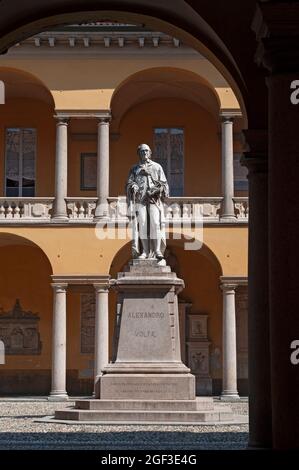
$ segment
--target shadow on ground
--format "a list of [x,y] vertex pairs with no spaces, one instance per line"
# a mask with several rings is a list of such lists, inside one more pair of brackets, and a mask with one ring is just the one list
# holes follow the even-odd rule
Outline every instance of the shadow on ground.
[[136,450],[140,449],[145,450],[186,450],[191,449],[195,450],[210,449],[246,449],[248,438],[248,432],[179,432],[143,431],[129,432],[125,431],[115,432],[100,432],[62,432],[26,433],[19,432],[15,433],[6,432],[0,434],[0,450],[9,449],[60,449],[64,450],[75,449],[118,450]]

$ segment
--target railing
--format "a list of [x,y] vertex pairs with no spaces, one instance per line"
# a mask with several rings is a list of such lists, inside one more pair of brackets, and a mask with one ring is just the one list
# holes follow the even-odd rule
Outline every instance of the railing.
[[49,221],[51,218],[51,213],[53,205],[54,198],[30,198],[0,198],[0,222],[10,222],[25,221],[23,222]]
[[[221,211],[222,197],[169,197],[164,202],[164,207],[166,223],[173,225],[186,221],[193,223],[197,222],[210,223],[214,224],[221,223]],[[54,198],[38,198],[0,198],[0,224],[13,223],[51,223]],[[97,198],[85,198],[71,197],[66,199],[66,203],[68,218],[68,223],[94,223],[95,210],[97,202]],[[108,222],[115,223],[128,223],[130,214],[126,205],[126,199],[123,195],[118,197],[109,197],[107,206]],[[248,198],[240,197],[234,197],[235,218],[229,223],[247,223],[249,214]]]
[[208,197],[194,197],[190,198],[186,197],[170,197],[165,200],[165,216],[167,221],[174,222],[184,220],[210,222],[218,222],[222,199],[222,197],[216,197],[212,198]]
[[248,221],[249,215],[249,203],[248,198],[242,197],[236,197],[232,200],[234,201],[235,212],[236,216],[239,221]]
[[67,198],[66,200],[68,216],[71,222],[93,221],[94,214],[96,206],[97,198],[79,198],[73,197],[71,198]]

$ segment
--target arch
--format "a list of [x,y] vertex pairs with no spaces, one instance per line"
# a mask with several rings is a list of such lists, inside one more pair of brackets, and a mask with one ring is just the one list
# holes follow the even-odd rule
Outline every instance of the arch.
[[[6,247],[9,246],[28,246],[36,248],[40,251],[42,255],[47,261],[47,263],[49,267],[49,271],[53,274],[53,269],[52,264],[50,260],[42,248],[38,245],[29,239],[19,235],[9,232],[1,232],[0,230],[0,248]],[[49,281],[50,283],[50,278]]]
[[52,267],[48,257],[38,245],[26,237],[9,232],[0,231],[0,248],[1,258],[0,277],[1,291],[0,300],[1,320],[1,327],[7,328],[7,332],[3,338],[6,346],[6,354],[10,355],[5,366],[1,372],[3,378],[0,382],[0,394],[22,394],[43,395],[48,393],[51,373],[51,337],[53,302],[53,295],[51,284]]
[[[213,266],[216,272],[219,273],[219,277],[224,274],[223,273],[223,268],[221,263],[219,259],[212,249],[205,243],[202,243],[201,247],[199,250],[195,250],[192,252],[200,255],[206,258]],[[176,239],[174,238],[175,234],[175,230],[174,232],[171,232],[171,237],[168,241],[167,247],[168,246],[176,246],[182,249],[182,245],[186,242],[184,241],[188,242],[188,240],[184,240]]]
[[48,104],[54,108],[54,99],[52,94],[48,87],[36,76],[24,70],[20,69],[3,66],[2,67],[0,62],[0,77],[5,85],[6,102],[7,101],[12,98],[29,98],[42,101]]
[[83,1],[78,1],[74,7],[74,11],[70,12],[70,6],[68,1],[54,2],[47,2],[47,5],[41,5],[35,0],[31,0],[30,3],[34,11],[34,17],[20,16],[17,29],[15,29],[15,13],[8,8],[3,16],[3,34],[0,40],[0,52],[6,50],[20,40],[46,29],[55,26],[85,21],[97,21],[101,18],[111,21],[119,21],[127,23],[141,23],[153,30],[159,30],[183,40],[207,57],[223,75],[231,86],[240,104],[243,114],[246,115],[247,86],[239,67],[225,43],[204,18],[193,8],[184,1],[178,0],[165,8],[161,3],[145,0],[137,2],[126,2],[124,6],[120,7],[118,1],[110,0],[108,9],[106,2]]
[[116,132],[120,125],[121,121],[128,111],[138,104],[158,98],[177,98],[187,100],[198,104],[209,112],[214,116],[218,117],[222,104],[221,102],[222,98],[213,85],[199,75],[186,69],[170,67],[165,66],[145,69],[129,76],[118,85],[114,91],[110,102],[110,106],[113,116],[112,129]]
[[[131,258],[131,241],[124,244],[114,255],[111,261],[109,269],[109,273],[112,278],[116,276],[117,272],[121,271]],[[219,277],[223,275],[223,268],[219,259],[209,246],[203,242],[201,249],[193,252],[201,255],[205,257],[213,266],[215,270],[219,273]],[[172,236],[167,242],[167,247],[175,246],[181,248],[184,242],[180,239],[173,238],[174,232],[171,232]]]

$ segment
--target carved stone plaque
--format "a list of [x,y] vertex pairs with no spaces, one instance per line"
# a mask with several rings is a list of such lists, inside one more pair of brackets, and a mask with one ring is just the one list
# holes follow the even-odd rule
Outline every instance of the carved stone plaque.
[[30,311],[23,311],[19,299],[17,299],[12,310],[8,312],[0,312],[0,340],[2,340],[5,346],[5,355],[32,355],[41,354],[41,350],[42,344],[40,340],[39,327],[39,322],[40,318],[37,313],[33,313]]
[[237,373],[239,379],[248,379],[248,286],[240,286],[236,291],[236,317],[237,351]]
[[95,295],[91,294],[81,294],[81,353],[94,353],[95,331]]
[[187,344],[188,348],[188,365],[196,378],[196,392],[200,395],[212,395],[212,380],[210,374],[210,342],[208,339],[208,314],[188,314],[188,340]]

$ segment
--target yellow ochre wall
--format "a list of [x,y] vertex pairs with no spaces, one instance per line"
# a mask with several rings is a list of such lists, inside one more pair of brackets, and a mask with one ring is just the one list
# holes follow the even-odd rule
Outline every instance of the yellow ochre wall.
[[31,246],[9,245],[0,248],[1,263],[0,270],[0,306],[4,311],[8,311],[12,309],[18,297],[23,310],[27,311],[30,310],[34,313],[38,313],[40,318],[39,324],[39,328],[42,344],[42,351],[41,355],[31,355],[33,356],[22,355],[6,356],[6,363],[5,368],[10,369],[50,369],[51,365],[51,350],[52,316],[53,305],[52,296],[52,289],[50,283],[51,267],[46,257],[39,248]]
[[[185,100],[181,100],[173,98],[161,98],[134,106],[124,117],[119,128],[119,136],[110,139],[110,196],[123,195],[129,168],[139,160],[136,151],[138,145],[143,142],[147,143],[153,148],[153,131],[155,127],[183,127],[185,132],[184,161],[185,196],[221,196],[221,152],[218,134],[219,130],[219,125],[214,117],[198,105]],[[78,121],[74,120],[69,126],[69,154],[68,177],[68,196],[96,197],[96,191],[88,190],[80,190],[80,153],[97,153],[97,138],[87,140],[77,140],[75,135],[82,134],[96,136],[96,121]],[[136,123],[138,123],[138,132],[136,132]]]
[[147,143],[153,148],[153,131],[155,127],[183,127],[185,136],[184,146],[185,162],[184,168],[185,176],[185,196],[221,196],[221,155],[219,138],[217,134],[219,130],[218,124],[212,115],[199,106],[188,101],[171,98],[161,98],[137,105],[126,114],[121,123],[119,139],[111,144],[110,173],[111,194],[115,195],[124,194],[124,186],[128,173],[128,169],[139,160],[136,153],[137,146],[141,143]]
[[[50,261],[54,274],[108,274],[113,260],[117,253],[130,239],[108,239],[102,240],[96,237],[95,227],[77,227],[73,226],[67,227],[0,227],[0,240],[2,234],[14,234],[26,238],[31,241],[42,249]],[[247,245],[248,230],[247,226],[217,226],[204,227],[203,236],[204,244],[212,251],[222,267],[223,275],[228,276],[247,276]],[[113,229],[109,232],[105,231],[103,236],[113,236]],[[195,236],[200,236],[200,232],[195,228]]]
[[[138,145],[142,142],[147,142],[153,147],[153,127],[183,127],[185,132],[185,145],[184,149],[185,165],[185,196],[221,196],[221,157],[220,142],[218,136],[218,123],[209,113],[196,104],[183,100],[164,98],[137,105],[127,113],[121,123],[119,136],[118,140],[110,139],[110,195],[116,196],[124,193],[124,188],[130,166],[138,161],[136,150]],[[54,195],[55,165],[55,122],[52,108],[41,101],[25,99],[12,99],[6,103],[0,116],[0,194],[4,194],[5,146],[5,129],[9,127],[32,127],[37,129],[36,196],[45,197]],[[92,120],[82,121],[73,120],[69,125],[68,170],[68,196],[95,197],[97,191],[80,191],[80,153],[97,153],[96,128],[96,122]],[[76,140],[76,134],[91,134],[95,138],[88,140]],[[136,130],[136,122],[138,122],[138,134]]]
[[[40,317],[40,331],[42,343],[42,354],[35,356],[7,356],[7,362],[0,372],[0,379],[14,380],[12,376],[8,378],[2,374],[16,373],[23,375],[30,374],[30,382],[35,379],[37,388],[42,383],[40,390],[44,393],[48,393],[51,371],[51,355],[53,295],[50,274],[101,274],[114,276],[130,258],[130,240],[98,240],[95,235],[94,227],[11,227],[2,227],[0,233],[0,241],[5,240],[5,246],[0,247],[1,264],[0,273],[0,306],[6,311],[12,308],[16,299],[20,299],[23,309],[39,313]],[[201,251],[184,251],[184,242],[170,239],[168,244],[177,259],[179,268],[178,274],[185,280],[185,288],[181,294],[181,298],[192,303],[192,313],[204,313],[209,315],[209,338],[212,343],[212,348],[221,348],[222,296],[219,286],[220,275],[233,276],[247,276],[247,227],[204,227],[203,235],[204,245]],[[67,365],[69,390],[85,393],[90,393],[91,381],[78,378],[78,371],[88,369],[93,358],[93,354],[80,354],[80,294],[69,287],[67,292]],[[115,318],[115,295],[111,292],[109,302],[110,316],[110,354]],[[14,239],[9,245],[9,238],[12,234],[21,236],[19,245]],[[214,379],[221,378],[221,368],[211,372]],[[38,246],[23,245],[32,242]]]
[[207,60],[203,58],[199,59],[197,55],[189,58],[163,55],[159,57],[148,57],[140,58],[125,56],[124,54],[120,57],[114,58],[110,57],[105,59],[104,57],[95,59],[84,57],[84,66],[82,66],[82,56],[78,59],[72,58],[54,58],[50,59],[40,57],[36,58],[19,58],[6,56],[0,57],[0,67],[11,67],[25,71],[31,74],[44,84],[51,92],[57,109],[109,109],[111,105],[111,99],[115,89],[121,85],[128,77],[136,73],[153,68],[165,67],[186,70],[194,73],[212,85],[222,108],[233,109],[238,109],[239,105],[234,92],[218,70]]
[[21,98],[9,99],[5,105],[1,105],[0,112],[0,195],[4,194],[5,160],[5,129],[9,127],[31,127],[37,129],[37,149],[36,172],[36,195],[41,197],[54,195],[55,149],[55,121],[53,117],[54,112],[52,107],[42,101],[31,99]]

